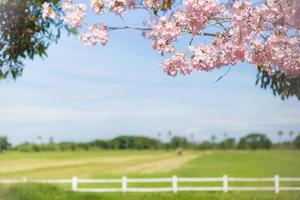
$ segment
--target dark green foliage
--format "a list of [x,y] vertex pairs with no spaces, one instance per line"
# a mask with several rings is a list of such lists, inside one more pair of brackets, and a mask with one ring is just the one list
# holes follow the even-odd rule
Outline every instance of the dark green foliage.
[[[15,79],[22,74],[23,68],[23,61],[28,58],[32,59],[37,56],[42,57],[46,56],[46,51],[51,42],[56,42],[60,36],[60,32],[63,27],[60,21],[55,21],[48,19],[46,20],[42,18],[42,5],[46,0],[1,0],[0,3],[0,79],[4,79],[10,77]],[[50,2],[59,13],[60,11],[57,6],[59,0],[47,0],[47,2]]]
[[254,150],[259,149],[270,149],[272,145],[271,141],[268,139],[266,135],[258,133],[252,133],[240,139],[238,146],[239,149],[250,149]]
[[234,149],[236,145],[236,141],[235,138],[228,138],[226,139],[220,143],[220,147],[223,149]]
[[174,150],[179,148],[186,149],[200,150],[215,149],[250,149],[254,150],[259,149],[281,148],[290,149],[294,146],[300,149],[300,136],[297,137],[294,142],[294,145],[292,145],[292,141],[286,143],[285,145],[273,144],[267,136],[263,134],[257,133],[253,133],[241,138],[238,145],[235,138],[226,138],[222,141],[218,142],[202,141],[201,143],[197,143],[188,141],[185,137],[176,136],[176,135],[171,138],[169,142],[163,142],[159,140],[143,136],[120,136],[115,138],[111,140],[96,140],[89,142],[82,143],[70,142],[64,142],[56,143],[55,144],[53,140],[49,140],[48,144],[41,144],[29,143],[27,142],[16,146],[14,149],[24,152],[28,152],[53,151],[59,151],[102,150],[120,149],[137,150],[162,149],[167,150],[172,149]]
[[171,141],[170,143],[170,147],[173,149],[182,148],[186,148],[190,146],[191,145],[187,140],[185,137],[174,136]]
[[52,142],[47,144],[35,144],[26,142],[15,147],[18,151],[27,152],[33,151],[37,152],[42,151],[75,151],[80,150],[103,149],[136,149],[140,150],[145,149],[157,149],[163,146],[161,142],[158,140],[146,137],[138,136],[122,136],[109,140],[97,140],[90,142],[84,143],[66,142],[56,143]]
[[294,143],[295,148],[300,149],[300,135],[298,135],[295,139],[293,143]]
[[217,145],[208,141],[204,141],[198,145],[197,148],[201,150],[204,150],[215,149],[216,146]]
[[160,141],[153,139],[145,137],[137,136],[121,136],[111,140],[111,147],[113,147],[115,149],[156,149],[159,147]]
[[267,72],[258,67],[258,72],[257,76],[256,85],[259,85],[261,88],[266,89],[271,89],[273,93],[274,96],[280,96],[282,100],[285,100],[289,98],[294,96],[298,98],[299,101],[300,99],[300,76],[291,78],[286,75],[285,74],[278,71],[274,73],[274,74],[270,76]]
[[8,141],[7,137],[3,136],[0,135],[0,153],[7,150],[11,148],[11,145]]

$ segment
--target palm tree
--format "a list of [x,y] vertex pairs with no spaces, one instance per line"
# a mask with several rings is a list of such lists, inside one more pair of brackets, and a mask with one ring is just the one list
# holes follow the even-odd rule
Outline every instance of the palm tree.
[[190,139],[192,143],[194,140],[194,135],[195,137],[194,133],[190,133]]
[[228,135],[225,131],[224,135],[224,139],[226,139]]
[[38,135],[37,138],[40,144],[42,144],[42,135]]
[[192,131],[192,133],[190,133],[190,140],[192,148],[194,149],[194,139],[195,135]]
[[169,144],[167,145],[167,149],[170,149],[171,148],[172,136],[173,135],[171,130],[170,129],[167,133],[167,134],[169,138]]
[[161,132],[158,132],[157,134],[159,142],[160,140],[161,142],[161,134],[162,136]]
[[214,150],[215,147],[216,137],[213,133],[211,136],[212,147]]
[[293,138],[294,132],[292,130],[289,132],[290,140],[291,149],[293,149]]
[[282,144],[281,139],[282,135],[283,137],[283,133],[280,129],[280,131],[278,131],[279,141],[279,145],[281,148],[281,142]]
[[171,142],[172,138],[172,134],[173,135],[171,130],[168,131],[168,136]]
[[211,142],[214,143],[215,143],[216,139],[216,137],[213,133],[211,136]]
[[227,149],[227,135],[229,135],[225,132],[223,136],[224,136],[224,141],[223,139],[224,143],[224,149]]
[[161,134],[162,136],[161,132],[159,132],[157,133],[159,142],[158,149],[162,148],[161,147]]

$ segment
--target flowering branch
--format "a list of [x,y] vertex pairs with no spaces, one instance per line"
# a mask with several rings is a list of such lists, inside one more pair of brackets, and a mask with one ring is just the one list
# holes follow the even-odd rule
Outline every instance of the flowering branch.
[[[99,16],[109,12],[114,13],[120,18],[124,26],[112,26],[101,23],[88,25],[88,31],[81,34],[81,40],[87,45],[107,44],[109,36],[109,31],[130,29],[142,31],[145,38],[153,41],[153,49],[162,56],[171,55],[162,64],[164,71],[173,77],[179,74],[187,75],[196,70],[207,71],[226,66],[230,69],[232,65],[242,62],[246,62],[260,66],[271,75],[276,71],[280,71],[291,77],[300,75],[300,41],[299,37],[300,23],[300,1],[292,4],[284,0],[266,0],[265,2],[253,4],[251,0],[235,0],[231,3],[220,3],[216,0],[184,0],[177,2],[173,0],[91,0],[90,8]],[[83,25],[83,21],[87,14],[87,5],[80,3],[74,3],[70,0],[64,0],[61,5],[63,15],[59,16],[49,3],[43,3],[44,10],[43,17],[55,20],[61,20],[70,27],[80,29]],[[129,26],[122,14],[137,9],[145,10],[150,16],[143,26]],[[192,36],[185,52],[178,51],[175,44],[185,33]],[[204,36],[213,37],[213,41],[208,44],[195,43],[195,38]]]

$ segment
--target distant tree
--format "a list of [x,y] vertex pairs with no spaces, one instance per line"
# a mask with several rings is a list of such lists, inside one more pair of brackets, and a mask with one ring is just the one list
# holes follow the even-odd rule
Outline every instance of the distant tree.
[[229,135],[225,132],[223,135],[224,141],[223,139],[223,143],[224,147],[222,148],[227,149],[227,141],[228,143],[227,139],[227,135]]
[[42,135],[38,135],[37,138],[37,139],[39,142],[39,144],[42,144]]
[[174,149],[181,148],[185,148],[189,146],[189,144],[188,140],[184,137],[174,136],[171,141],[170,144],[171,148]]
[[197,146],[198,149],[202,150],[213,149],[214,147],[214,145],[208,141],[204,141],[198,145]]
[[292,149],[293,147],[293,140],[294,132],[291,130],[289,133],[290,139],[290,143]]
[[195,134],[193,133],[194,132],[190,133],[190,140],[191,146],[194,150],[195,146],[195,140],[194,142],[195,138]]
[[47,149],[43,149],[41,145],[42,144],[32,144],[28,142],[26,142],[17,146],[16,147],[17,150],[24,152],[37,152],[45,150],[49,150]]
[[217,138],[215,134],[212,134],[210,138],[211,143],[211,147],[214,149],[218,148],[218,146],[216,142]]
[[54,144],[54,138],[52,136],[50,137],[49,138],[48,144],[50,145]]
[[300,149],[300,133],[295,139],[293,143],[294,143],[294,147],[298,149]]
[[161,140],[162,133],[160,132],[157,133],[158,139],[159,140]]
[[0,136],[0,153],[9,149],[10,147],[11,149],[11,145],[8,141],[7,137],[5,136]]
[[99,140],[94,140],[96,141],[89,142],[90,146],[93,148],[105,149],[109,149],[113,147],[109,141]]
[[160,141],[155,139],[150,138],[141,136],[119,136],[121,137],[114,138],[114,139],[110,141],[111,145],[116,149],[153,149],[158,147],[160,143]]
[[238,146],[239,149],[250,149],[254,150],[259,149],[270,149],[272,145],[271,141],[267,137],[266,135],[258,133],[253,133],[241,138],[239,143]]
[[171,141],[173,134],[171,130],[169,130],[167,134],[169,138],[170,142]]
[[194,133],[190,133],[190,140],[192,144],[194,141],[195,134]]
[[211,143],[215,143],[216,141],[216,135],[212,134],[210,139],[211,141]]
[[220,144],[220,147],[223,149],[231,149],[235,148],[236,142],[235,138],[228,138],[224,139]]
[[283,131],[279,130],[281,131],[278,131],[279,141],[279,145],[281,148],[282,140],[281,139],[283,135]]

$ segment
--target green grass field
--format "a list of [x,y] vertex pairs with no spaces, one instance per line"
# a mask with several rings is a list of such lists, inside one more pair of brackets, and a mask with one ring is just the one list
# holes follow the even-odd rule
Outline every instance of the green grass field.
[[[177,156],[174,152],[154,151],[90,151],[88,152],[56,152],[30,153],[8,152],[0,155],[0,178],[18,178],[22,177],[35,178],[69,178],[76,176],[83,178],[114,178],[126,175],[129,177],[171,177],[173,174],[181,177],[220,177],[225,174],[232,177],[272,177],[276,174],[287,177],[300,177],[300,152],[294,151],[212,151],[184,152],[184,156]],[[111,200],[126,199],[130,200],[147,199],[156,199],[160,200],[173,199],[177,200],[220,199],[225,200],[284,199],[300,199],[300,192],[281,192],[277,195],[272,192],[230,192],[226,193],[218,192],[181,192],[177,194],[167,193],[108,193],[104,194],[88,193],[80,193],[66,192],[65,189],[70,189],[70,185],[51,185],[28,184],[24,185],[0,185],[0,200],[7,200],[80,200],[96,200],[100,199]],[[80,187],[98,187],[95,185],[80,185]],[[273,183],[253,183],[257,185],[263,184],[266,185]],[[293,185],[300,186],[300,183],[293,183]],[[210,183],[214,185],[219,185],[222,183]]]

